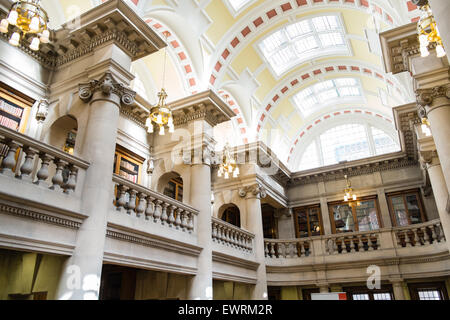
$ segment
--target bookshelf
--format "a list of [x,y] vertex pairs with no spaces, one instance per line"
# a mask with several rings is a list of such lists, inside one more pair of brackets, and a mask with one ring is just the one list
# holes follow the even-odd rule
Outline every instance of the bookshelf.
[[[1,82],[0,85],[0,125],[24,134],[31,109],[34,102],[31,98],[27,97]],[[4,144],[0,143],[0,157],[6,157],[9,148]]]
[[178,178],[171,179],[168,184],[165,188],[163,192],[164,195],[171,197],[171,198],[176,200],[182,202],[183,196],[183,182],[181,178],[177,177]]
[[117,144],[115,155],[113,172],[134,183],[141,183],[141,178],[142,166],[145,159],[141,157],[118,145]]

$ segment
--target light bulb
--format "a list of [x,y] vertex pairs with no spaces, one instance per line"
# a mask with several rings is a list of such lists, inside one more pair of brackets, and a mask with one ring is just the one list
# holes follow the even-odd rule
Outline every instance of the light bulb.
[[160,135],[165,135],[165,131],[164,126],[160,126],[159,136]]
[[40,41],[45,44],[48,43],[49,43],[50,32],[48,30],[44,30],[41,37],[40,36]]
[[222,172],[220,168],[218,171],[218,172],[217,176],[220,177],[222,176]]
[[4,19],[2,19],[0,25],[0,32],[5,33],[9,32],[8,31],[8,28],[9,24],[8,20]]
[[39,49],[40,42],[39,38],[35,37],[34,39],[33,37],[32,43],[30,45],[30,49],[35,50],[33,51],[38,51]]
[[348,196],[346,194],[344,197],[344,201],[348,201]]
[[224,175],[224,177],[225,179],[229,179],[229,173],[226,171]]
[[422,46],[420,47],[421,57],[425,57],[429,56],[429,51],[427,47],[426,46]]
[[446,53],[442,45],[440,43],[438,46],[437,44],[436,51],[437,57],[440,58],[444,57],[446,54]]
[[160,124],[164,123],[162,121],[162,115],[160,114],[158,114],[156,122],[159,124]]
[[353,196],[353,200],[356,200],[357,198],[355,194]]
[[428,46],[429,42],[428,40],[428,36],[423,34],[419,36],[419,40],[420,44],[421,47],[425,47]]
[[30,30],[34,32],[38,32],[40,28],[40,22],[38,17],[36,16],[34,16],[31,20],[31,22],[29,26]]
[[233,172],[233,167],[230,166],[228,169],[228,172],[231,173]]
[[153,133],[154,132],[153,127],[153,125],[151,125],[147,127],[147,132],[149,133]]
[[20,38],[20,34],[16,32],[14,33],[13,33],[9,41],[10,44],[14,46],[18,46],[19,44]]
[[16,25],[18,17],[18,15],[17,11],[13,10],[12,10],[9,15],[7,21],[8,19],[9,24]]

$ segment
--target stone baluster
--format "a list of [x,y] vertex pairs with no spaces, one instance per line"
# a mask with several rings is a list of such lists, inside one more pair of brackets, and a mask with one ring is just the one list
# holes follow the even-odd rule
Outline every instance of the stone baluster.
[[212,238],[215,242],[217,238],[217,224],[213,222],[212,225]]
[[23,151],[25,154],[25,159],[20,169],[21,174],[20,176],[22,180],[30,182],[32,181],[32,179],[31,175],[33,170],[33,166],[34,158],[36,154],[36,151],[29,147],[25,147],[24,146]]
[[164,202],[160,200],[156,200],[155,208],[153,216],[154,220],[154,222],[158,222],[158,220],[160,220],[162,210],[162,206],[160,205]]
[[70,194],[70,193],[75,191],[76,187],[78,171],[78,168],[73,165],[70,165],[68,166],[69,170],[69,176],[66,184],[65,185],[64,193]]
[[177,208],[176,206],[172,205],[170,206],[169,207],[169,213],[168,222],[170,227],[174,227],[175,225],[175,220],[174,213]]
[[270,242],[270,255],[272,258],[276,258],[275,255],[275,247],[273,242]]
[[176,215],[175,224],[176,229],[180,229],[181,225],[181,215],[184,210],[180,208],[179,207],[176,211]]
[[46,180],[47,180],[49,176],[49,172],[48,168],[51,160],[53,159],[51,156],[41,152],[38,157],[41,159],[41,166],[36,176],[37,178],[36,184],[41,186],[45,186],[47,185]]
[[146,220],[150,220],[152,218],[155,211],[155,206],[154,202],[155,198],[151,196],[147,196],[146,198],[147,206],[145,212],[145,216]]
[[186,231],[188,227],[187,217],[188,213],[188,212],[183,210],[183,212],[181,212],[181,225],[182,231]]
[[57,191],[61,190],[64,181],[62,173],[64,168],[67,164],[66,162],[57,158],[56,157],[53,161],[53,162],[56,166],[56,170],[55,174],[52,179],[52,186],[49,188]]
[[131,215],[131,212],[135,212],[134,211],[136,207],[136,199],[137,191],[133,189],[131,189],[129,190],[130,198],[127,205],[127,214]]
[[188,227],[189,233],[192,233],[194,229],[194,214],[190,212],[189,213],[188,218],[189,216],[188,223]]
[[294,243],[293,246],[293,255],[294,257],[298,257],[298,245],[301,245],[301,242],[300,244],[296,243]]
[[138,196],[138,205],[136,209],[136,215],[139,219],[141,217],[144,212],[146,208],[145,198],[145,194],[141,193],[139,193]]
[[265,257],[268,257],[269,255],[268,243],[269,242],[265,241]]
[[167,203],[163,203],[162,207],[161,224],[163,225],[167,223],[168,219],[167,209],[169,206],[169,204]]
[[6,143],[9,148],[7,155],[3,160],[2,163],[2,173],[13,177],[15,176],[14,169],[16,165],[16,153],[19,147],[19,145],[13,141],[10,140],[6,142]]
[[125,207],[126,203],[126,192],[128,189],[127,187],[122,185],[118,185],[117,188],[118,199],[116,202],[116,210],[119,211],[120,211]]

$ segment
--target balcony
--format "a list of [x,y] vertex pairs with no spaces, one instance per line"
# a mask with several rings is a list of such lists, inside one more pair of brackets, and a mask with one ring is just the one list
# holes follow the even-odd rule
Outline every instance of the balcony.
[[[376,265],[381,268],[383,276],[396,275],[412,275],[421,268],[424,272],[437,273],[450,268],[448,249],[440,220],[438,219],[429,222],[402,227],[388,228],[367,232],[357,232],[319,236],[307,238],[283,240],[273,239],[265,239],[265,251],[268,279],[274,283],[286,282],[288,271],[291,279],[295,278],[294,274],[298,272],[298,280],[303,279],[304,283],[327,279],[328,281],[334,278],[344,281],[364,281],[368,278],[365,272],[368,265]],[[348,270],[341,280],[340,270]],[[317,275],[314,270],[322,270],[325,274]],[[391,270],[393,265],[397,266],[397,270]],[[348,273],[352,268],[354,273]],[[280,273],[287,273],[281,276]]]

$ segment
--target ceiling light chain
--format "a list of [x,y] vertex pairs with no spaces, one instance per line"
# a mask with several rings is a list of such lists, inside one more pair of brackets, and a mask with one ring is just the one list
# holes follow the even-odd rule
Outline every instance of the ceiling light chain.
[[48,24],[49,20],[46,12],[40,5],[41,0],[29,0],[27,1],[18,1],[13,4],[6,19],[1,20],[0,25],[0,32],[5,33],[9,33],[9,27],[12,26],[13,32],[10,38],[9,43],[14,46],[19,46],[20,40],[25,38],[27,34],[33,34],[34,36],[29,47],[35,51],[39,50],[40,43],[49,43],[50,33],[48,29]]

